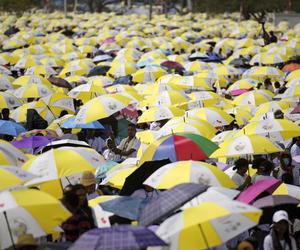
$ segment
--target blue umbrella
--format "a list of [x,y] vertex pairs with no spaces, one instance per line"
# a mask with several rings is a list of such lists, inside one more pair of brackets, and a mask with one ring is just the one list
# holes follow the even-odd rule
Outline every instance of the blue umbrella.
[[138,197],[124,196],[123,196],[118,198],[101,203],[100,205],[104,211],[105,210],[111,212],[116,215],[125,218],[132,220],[136,220],[138,219],[141,212],[145,206],[150,200],[144,198]]
[[21,133],[26,132],[25,128],[21,125],[15,122],[7,120],[0,120],[0,134],[15,136],[17,136]]
[[67,129],[73,128],[90,129],[104,129],[103,125],[100,122],[96,121],[91,122],[86,124],[79,124],[75,123],[75,117],[72,117],[64,121],[61,125],[62,128],[69,128]]
[[144,227],[129,225],[119,225],[110,227],[93,229],[83,234],[68,250],[81,250],[85,249],[94,250],[135,250],[146,249],[147,247],[162,246],[168,245],[150,230]]

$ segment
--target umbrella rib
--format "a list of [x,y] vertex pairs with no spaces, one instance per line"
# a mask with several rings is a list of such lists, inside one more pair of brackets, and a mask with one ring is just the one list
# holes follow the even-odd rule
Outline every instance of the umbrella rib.
[[209,249],[210,248],[207,240],[205,236],[204,232],[202,228],[201,223],[198,224],[198,225],[203,238],[206,246],[206,249]]

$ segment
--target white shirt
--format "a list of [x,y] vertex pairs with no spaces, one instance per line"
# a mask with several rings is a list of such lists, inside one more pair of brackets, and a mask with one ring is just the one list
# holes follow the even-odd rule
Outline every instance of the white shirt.
[[300,147],[297,147],[299,146],[295,143],[291,148],[290,152],[292,157],[292,158],[296,156],[300,155]]
[[[137,154],[137,152],[140,146],[140,142],[135,136],[132,140],[128,142],[128,137],[122,140],[118,147],[118,149],[128,151],[131,149],[134,149],[135,151],[129,155],[125,157],[121,157],[124,159],[129,158],[135,158]],[[133,139],[133,142],[130,142],[132,141]]]
[[111,151],[113,150],[107,149],[103,151],[103,154],[102,154],[105,159],[106,160],[117,161],[121,160],[120,159],[119,155],[117,155],[113,152]]
[[235,183],[237,186],[238,187],[239,187],[244,184],[245,181],[247,177],[246,173],[244,176],[243,176],[239,174],[236,172],[231,178]]
[[[286,244],[284,240],[280,241],[280,243],[282,247],[283,250],[297,250],[295,239],[291,236],[290,235],[292,249],[290,249],[288,244],[287,243]],[[264,250],[277,250],[273,248],[273,243],[271,235],[267,235],[264,240]]]
[[255,174],[254,176],[253,174],[252,180],[252,184],[253,184],[260,180],[271,179],[276,179],[272,176],[264,175],[259,175]]
[[95,137],[93,138],[92,138],[88,140],[88,144],[98,152],[101,153],[104,146],[106,146],[106,144],[104,140],[100,137]]

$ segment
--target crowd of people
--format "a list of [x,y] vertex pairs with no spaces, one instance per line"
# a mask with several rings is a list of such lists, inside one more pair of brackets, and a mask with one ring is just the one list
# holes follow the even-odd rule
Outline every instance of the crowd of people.
[[[276,26],[267,23],[266,27],[271,28],[268,44],[264,44],[263,35],[255,21],[244,21],[239,24],[232,18],[222,20],[209,19],[205,16],[174,17],[173,22],[161,16],[156,18],[154,23],[136,23],[135,16],[127,18],[114,15],[73,15],[71,22],[56,13],[41,21],[26,14],[21,18],[6,15],[1,16],[0,33],[0,96],[1,120],[6,126],[0,124],[0,138],[18,147],[16,142],[29,137],[45,137],[48,141],[44,144],[19,147],[20,151],[33,159],[37,159],[45,153],[45,148],[75,147],[82,146],[90,148],[104,158],[101,164],[112,163],[121,170],[128,168],[124,163],[128,160],[135,161],[129,167],[138,167],[143,156],[149,161],[168,159],[177,154],[181,147],[175,148],[175,138],[172,145],[166,144],[164,151],[148,158],[147,149],[166,136],[182,133],[195,134],[215,142],[216,148],[222,149],[222,143],[234,139],[236,134],[252,122],[267,121],[271,124],[284,121],[297,127],[290,132],[283,133],[290,127],[273,130],[274,126],[265,128],[264,134],[259,128],[253,133],[266,137],[277,150],[270,152],[257,152],[217,157],[204,156],[201,160],[226,173],[238,193],[242,194],[254,186],[268,180],[297,190],[286,195],[295,200],[300,199],[300,146],[299,111],[291,111],[299,105],[300,87],[300,48],[299,27],[289,28],[287,22]],[[61,204],[70,212],[70,217],[60,225],[61,231],[58,235],[46,235],[37,239],[29,232],[19,235],[13,247],[19,249],[37,249],[47,242],[61,242],[74,243],[87,232],[99,226],[90,202],[100,197],[121,195],[120,190],[106,181],[111,169],[103,170],[102,166],[97,166],[101,171],[82,171],[74,183],[64,176],[69,182],[62,186]],[[206,247],[210,249],[265,250],[300,250],[300,222],[299,205],[293,207],[295,214],[285,208],[286,203],[274,204],[270,220],[262,222],[232,237],[220,246]],[[132,192],[131,197],[155,201],[166,191],[144,184]],[[114,214],[109,217],[108,225],[135,224],[134,220]],[[45,80],[46,84],[33,82],[17,84],[17,79],[33,75]],[[89,108],[88,106],[93,100],[106,95],[110,97],[119,97],[118,101],[107,101]],[[50,92],[44,95],[41,89],[26,95],[26,85],[42,85]],[[197,161],[197,156],[182,141],[181,150],[191,151],[185,160]],[[54,94],[60,94],[68,101],[69,105],[58,104],[59,98],[49,102]],[[267,188],[257,195],[250,205],[256,200],[273,194]],[[168,245],[166,249],[179,249],[175,243],[161,235]],[[15,124],[23,126],[23,131],[15,135],[10,130]],[[78,86],[89,85],[90,91],[74,92]],[[161,108],[165,111],[159,110],[145,119],[145,114],[155,108]],[[204,115],[199,112],[211,108],[216,108],[215,112]],[[75,126],[62,125],[71,118],[75,118]],[[257,114],[260,107],[267,103],[271,103],[263,112]],[[76,122],[90,115],[95,116],[87,122]],[[55,41],[58,45],[58,53],[54,44],[50,46],[47,39]],[[27,187],[44,191],[38,184]],[[90,75],[94,68],[101,69],[96,75]],[[267,71],[262,73],[252,73],[254,69]],[[43,59],[54,61],[50,64],[42,63]],[[38,65],[27,64],[24,60],[30,60]],[[198,115],[188,116],[193,111],[199,111]],[[229,116],[216,115],[218,110]],[[51,147],[58,141],[62,146]],[[106,114],[97,117],[99,110]],[[286,70],[288,65],[293,65],[292,70]],[[236,145],[232,150],[241,151]],[[37,106],[43,100],[45,106]],[[174,126],[184,124],[181,128]]]

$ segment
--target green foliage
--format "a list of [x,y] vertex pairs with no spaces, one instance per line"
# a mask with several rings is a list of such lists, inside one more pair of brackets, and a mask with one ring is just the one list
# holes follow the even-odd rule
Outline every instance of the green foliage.
[[35,7],[40,7],[41,0],[0,0],[0,11],[5,11],[22,12],[28,10]]

